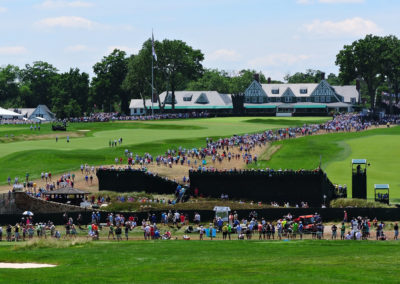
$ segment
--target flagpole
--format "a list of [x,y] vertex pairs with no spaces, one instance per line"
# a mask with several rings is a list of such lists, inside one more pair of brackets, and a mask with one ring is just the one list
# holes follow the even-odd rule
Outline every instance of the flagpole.
[[152,52],[151,56],[152,60],[151,68],[152,74],[151,91],[151,95],[152,109],[152,115],[154,118],[154,101],[153,97],[154,93],[154,89],[153,85],[154,81],[154,74],[153,69],[154,71],[153,64],[153,54],[154,46],[154,42],[153,29],[152,32]]

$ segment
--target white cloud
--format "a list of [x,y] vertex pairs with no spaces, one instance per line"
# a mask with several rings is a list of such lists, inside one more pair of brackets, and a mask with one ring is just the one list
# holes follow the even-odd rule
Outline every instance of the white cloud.
[[0,13],[5,13],[7,10],[8,9],[4,7],[0,7]]
[[380,33],[382,30],[372,21],[358,17],[350,19],[346,19],[342,21],[335,22],[331,21],[325,21],[315,20],[309,24],[305,24],[304,27],[307,32],[316,34],[321,35],[343,35],[362,36],[370,33],[375,34]]
[[94,5],[95,4],[91,2],[79,1],[66,1],[60,0],[56,1],[50,0],[46,0],[39,5],[39,7],[47,9],[51,9],[70,8],[82,8],[93,7]]
[[285,53],[276,53],[274,54],[270,54],[266,56],[253,59],[248,62],[253,68],[258,68],[268,66],[288,66],[293,65],[302,61],[309,59],[310,57],[309,55],[301,54],[298,55]]
[[27,50],[25,47],[21,46],[0,46],[0,55],[19,55],[24,54],[28,51]]
[[61,17],[46,18],[41,20],[36,23],[38,26],[45,27],[55,27],[72,28],[76,28],[93,29],[96,23],[92,21],[82,17],[72,16],[59,16]]
[[212,60],[231,61],[235,61],[239,59],[240,57],[240,56],[235,50],[225,49],[218,49],[220,50],[215,50],[215,51],[208,55],[207,54],[207,59]]
[[110,46],[107,48],[107,52],[110,53],[114,51],[114,49],[119,49],[117,50],[125,51],[128,55],[138,53],[138,49],[129,47],[127,46],[119,46],[115,45],[117,46]]
[[79,44],[75,45],[67,46],[64,50],[67,52],[75,52],[88,51],[89,49],[86,45]]

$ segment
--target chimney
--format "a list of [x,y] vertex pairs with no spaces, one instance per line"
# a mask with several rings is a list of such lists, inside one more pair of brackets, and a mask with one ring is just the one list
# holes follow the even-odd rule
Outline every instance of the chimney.
[[271,84],[271,78],[269,76],[267,80],[268,84]]
[[321,80],[325,80],[325,72],[321,72]]
[[253,76],[254,80],[258,82],[259,83],[260,82],[259,78],[259,74],[257,73],[256,72]]

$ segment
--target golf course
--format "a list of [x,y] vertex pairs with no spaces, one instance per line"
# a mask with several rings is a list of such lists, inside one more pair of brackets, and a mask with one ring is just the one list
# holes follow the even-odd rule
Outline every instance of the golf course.
[[314,283],[398,283],[398,274],[400,270],[398,263],[399,242],[367,242],[318,240],[288,241],[182,241],[128,241],[120,242],[110,241],[88,242],[83,240],[68,241],[40,240],[42,241],[15,244],[0,243],[0,261],[44,263],[57,265],[56,267],[37,269],[0,269],[0,283],[82,283],[244,283],[297,283],[301,282]]
[[[321,123],[330,118],[324,117],[271,118],[251,117],[230,117],[228,118],[211,118],[178,120],[138,121],[130,122],[120,121],[100,123],[70,123],[67,132],[53,132],[50,124],[42,124],[40,130],[30,130],[30,125],[5,125],[0,127],[0,184],[5,184],[8,176],[24,178],[27,172],[33,178],[39,178],[41,172],[49,171],[55,174],[79,169],[81,164],[98,165],[111,164],[116,157],[122,157],[125,149],[141,155],[146,152],[156,155],[164,153],[168,149],[203,147],[206,137],[218,138],[241,134],[262,132],[268,129],[274,129],[299,126],[306,124]],[[373,199],[373,185],[380,183],[390,184],[390,198],[397,203],[400,199],[400,184],[395,166],[400,156],[400,127],[390,127],[350,133],[335,133],[303,137],[275,142],[273,144],[279,145],[279,149],[266,159],[261,156],[257,165],[252,164],[248,167],[284,169],[315,169],[321,163],[322,167],[327,173],[333,183],[346,184],[351,188],[351,158],[366,158],[371,165],[368,169],[368,197]],[[123,143],[117,147],[109,147],[109,141],[123,138]],[[68,135],[71,142],[65,141]]]

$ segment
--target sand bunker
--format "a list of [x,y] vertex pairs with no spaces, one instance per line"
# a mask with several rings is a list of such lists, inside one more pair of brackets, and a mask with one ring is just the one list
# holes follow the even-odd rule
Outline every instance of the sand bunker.
[[51,264],[47,264],[29,263],[8,263],[0,262],[0,270],[1,268],[14,269],[23,269],[36,268],[55,267],[56,265]]
[[85,129],[81,130],[77,130],[80,132],[89,132],[91,130]]

